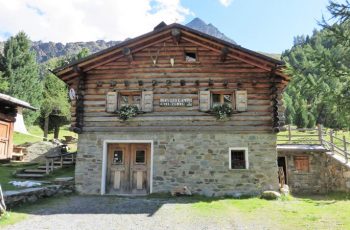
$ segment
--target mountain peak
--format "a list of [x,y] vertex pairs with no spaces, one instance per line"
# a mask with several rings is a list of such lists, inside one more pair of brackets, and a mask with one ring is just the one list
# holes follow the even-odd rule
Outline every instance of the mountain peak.
[[201,19],[197,17],[193,19],[193,20],[186,24],[186,26],[199,31],[226,41],[234,44],[238,44],[235,41],[228,37],[220,31],[212,24],[210,23],[208,24]]

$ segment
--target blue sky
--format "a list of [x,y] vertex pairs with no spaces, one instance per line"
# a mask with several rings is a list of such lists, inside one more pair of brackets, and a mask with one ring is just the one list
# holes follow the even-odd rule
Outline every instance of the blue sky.
[[329,16],[326,8],[329,0],[105,0],[101,1],[91,0],[62,0],[58,1],[46,0],[0,0],[0,41],[6,39],[22,30],[27,33],[32,40],[63,42],[92,41],[101,39],[108,40],[121,40],[134,37],[150,31],[161,21],[168,23],[176,22],[185,24],[195,17],[199,17],[207,23],[211,23],[227,36],[233,39],[240,45],[252,50],[273,53],[280,53],[293,45],[293,38],[298,35],[312,34],[313,28],[319,28],[316,21],[321,20],[322,15]]
[[[233,39],[240,45],[253,50],[274,53],[280,53],[293,45],[293,39],[296,35],[311,34],[314,28],[319,28],[317,24],[317,20],[321,20],[322,15],[329,16],[326,7],[328,4],[328,0],[233,0],[229,6],[225,7],[217,1],[209,0],[183,0],[182,2],[184,7],[188,7],[198,17],[208,23],[210,22],[214,25],[227,36]],[[190,21],[194,16],[188,16],[185,21]]]

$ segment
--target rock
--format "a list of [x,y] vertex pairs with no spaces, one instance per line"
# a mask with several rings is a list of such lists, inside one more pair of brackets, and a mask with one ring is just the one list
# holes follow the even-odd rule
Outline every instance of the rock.
[[286,195],[288,195],[290,193],[289,186],[285,184],[286,185],[282,185],[284,186],[280,188],[280,190],[281,194]]
[[261,196],[262,199],[271,200],[276,200],[280,198],[281,196],[282,195],[278,192],[274,191],[264,191]]
[[184,187],[176,188],[175,189],[171,191],[171,195],[174,196],[179,196],[184,195],[191,196],[192,194],[190,190],[189,190],[187,186],[182,186]]

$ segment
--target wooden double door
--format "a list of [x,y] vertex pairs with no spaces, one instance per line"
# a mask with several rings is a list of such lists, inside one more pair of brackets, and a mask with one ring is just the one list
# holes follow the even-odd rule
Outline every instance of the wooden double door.
[[137,195],[145,195],[149,193],[150,189],[150,167],[151,163],[150,154],[150,144],[139,144],[135,143],[129,144],[121,144],[109,144],[108,149],[107,179],[107,192],[111,194],[124,195],[134,194]]

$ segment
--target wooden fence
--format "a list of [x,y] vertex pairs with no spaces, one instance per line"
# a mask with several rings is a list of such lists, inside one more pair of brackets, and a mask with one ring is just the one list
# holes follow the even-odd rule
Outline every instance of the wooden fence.
[[334,154],[338,154],[344,157],[346,163],[348,163],[350,155],[348,151],[350,147],[350,141],[346,139],[345,135],[342,136],[342,138],[338,137],[333,129],[328,129],[324,128],[320,125],[317,126],[317,128],[310,128],[312,129],[304,128],[300,129],[296,128],[293,128],[288,124],[286,134],[283,133],[278,136],[277,144],[292,144],[299,145],[303,144],[312,145],[321,145]]

